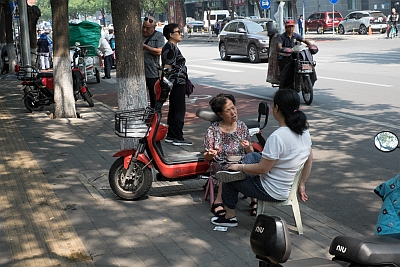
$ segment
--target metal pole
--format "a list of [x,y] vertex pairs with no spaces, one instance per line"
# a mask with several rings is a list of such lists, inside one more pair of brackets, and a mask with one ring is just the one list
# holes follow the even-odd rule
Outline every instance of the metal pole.
[[302,35],[304,39],[305,35],[305,0],[303,2],[303,11],[302,9],[303,13],[303,17],[302,28]]
[[333,36],[335,34],[335,30],[334,21],[335,21],[334,16],[335,18],[334,12],[335,8],[334,10],[334,4],[332,4],[333,8],[332,21],[332,25],[333,29],[332,27],[333,32]]
[[30,48],[30,44],[28,24],[27,8],[27,4],[25,0],[19,0],[18,3],[19,12],[20,28],[21,32],[20,33],[21,55],[22,63],[23,66],[31,65]]

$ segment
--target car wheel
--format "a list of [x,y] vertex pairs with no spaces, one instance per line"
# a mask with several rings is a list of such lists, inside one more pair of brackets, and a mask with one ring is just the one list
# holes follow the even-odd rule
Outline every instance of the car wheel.
[[317,29],[317,33],[319,34],[323,34],[324,33],[324,29],[323,26],[318,26]]
[[339,25],[338,28],[338,33],[340,34],[344,34],[345,33],[344,26],[343,25]]
[[363,23],[361,26],[360,24],[359,33],[359,34],[363,34],[361,35],[367,34],[367,28]]
[[231,57],[227,55],[227,51],[226,46],[224,43],[221,43],[219,48],[220,54],[221,59],[225,61],[229,60],[230,58]]
[[256,63],[260,62],[260,60],[257,47],[253,44],[251,44],[248,50],[248,56],[249,58],[251,63]]

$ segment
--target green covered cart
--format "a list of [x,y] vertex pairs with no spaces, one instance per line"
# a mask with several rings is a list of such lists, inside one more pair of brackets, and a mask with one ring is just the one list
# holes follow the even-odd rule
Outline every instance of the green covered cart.
[[98,56],[98,49],[99,43],[101,36],[101,27],[99,24],[88,21],[83,21],[79,23],[70,23],[69,26],[70,36],[69,45],[72,50],[76,47],[79,42],[79,48],[86,50],[87,52],[83,62],[79,62],[79,67],[85,75],[86,81],[94,79],[99,83],[100,81],[100,75],[99,71],[100,67],[100,60]]

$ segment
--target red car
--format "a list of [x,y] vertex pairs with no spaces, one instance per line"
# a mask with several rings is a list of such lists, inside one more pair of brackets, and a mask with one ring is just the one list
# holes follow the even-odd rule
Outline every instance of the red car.
[[305,22],[305,28],[306,32],[311,31],[317,31],[318,34],[322,34],[327,31],[332,31],[332,27],[333,27],[332,23],[334,23],[335,30],[336,30],[340,22],[343,20],[343,16],[339,12],[335,12],[334,15],[334,22],[332,19],[332,14],[333,12],[326,11],[324,12],[316,12],[309,16],[307,20]]

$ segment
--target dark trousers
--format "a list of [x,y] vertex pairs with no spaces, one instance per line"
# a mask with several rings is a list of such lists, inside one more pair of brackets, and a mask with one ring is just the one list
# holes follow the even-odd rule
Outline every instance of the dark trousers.
[[185,94],[185,85],[174,85],[170,93],[169,98],[169,110],[167,118],[167,123],[169,127],[168,130],[167,137],[173,139],[180,140],[184,140],[183,135],[184,118],[186,113]]
[[112,55],[108,55],[110,56],[105,56],[104,59],[104,69],[105,77],[110,78],[111,78],[111,73],[110,75],[112,64]]
[[154,89],[155,83],[160,79],[158,78],[146,78],[146,86],[149,94],[150,102],[150,107],[154,108],[155,107],[156,99],[156,95]]
[[281,202],[273,198],[266,192],[261,183],[260,177],[256,176],[246,175],[246,178],[243,180],[227,183],[223,183],[222,188],[222,194],[223,204],[227,207],[234,210],[238,201],[238,194],[239,192],[248,197],[254,198],[271,202]]

